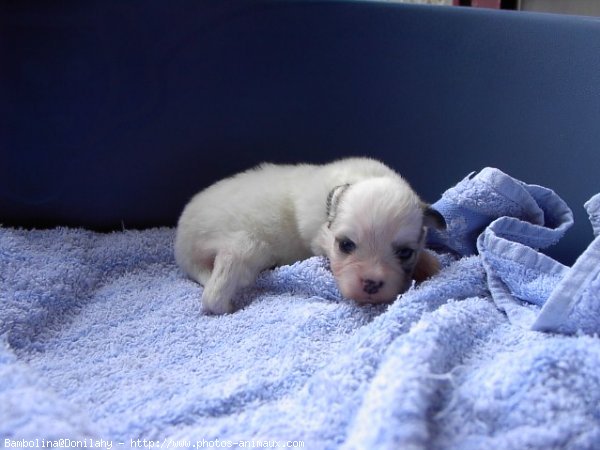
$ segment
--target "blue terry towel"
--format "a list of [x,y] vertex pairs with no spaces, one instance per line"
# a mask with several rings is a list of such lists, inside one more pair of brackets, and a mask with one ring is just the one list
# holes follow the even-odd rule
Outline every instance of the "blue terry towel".
[[[0,438],[3,446],[34,442],[71,447],[111,441],[113,448],[140,448],[145,440],[155,448],[250,447],[294,444],[316,449],[486,449],[597,449],[600,436],[600,338],[587,334],[571,336],[533,331],[514,324],[513,313],[503,314],[496,290],[489,283],[495,273],[516,311],[529,309],[542,318],[555,290],[545,303],[535,276],[519,296],[542,300],[519,302],[511,276],[528,272],[494,270],[503,266],[483,253],[457,258],[442,254],[443,268],[438,275],[406,292],[390,305],[360,306],[341,297],[324,258],[317,257],[262,273],[256,285],[239,294],[236,300],[241,309],[233,314],[217,317],[200,314],[202,287],[186,278],[175,265],[172,248],[174,229],[160,229],[102,234],[73,229],[21,230],[0,227]],[[553,223],[547,224],[548,198],[515,180],[524,195],[506,202],[511,214],[550,230],[543,243],[555,240],[569,221],[568,210],[558,208]],[[444,244],[457,249],[459,241],[474,252],[481,231],[506,240],[492,210],[467,240],[451,222]],[[454,204],[446,202],[447,212],[476,208],[455,219],[481,216],[477,202]],[[542,272],[554,287],[566,282],[574,268],[558,267],[556,274]],[[485,208],[485,189],[494,190],[494,184],[479,183],[480,175],[467,179],[481,194],[478,205]],[[578,302],[566,323],[579,327],[585,302]],[[510,187],[510,179],[497,173],[490,178]],[[588,203],[592,217],[598,218],[597,198]],[[515,243],[527,247],[527,236],[519,236]],[[471,201],[468,189],[463,189],[462,198]]]

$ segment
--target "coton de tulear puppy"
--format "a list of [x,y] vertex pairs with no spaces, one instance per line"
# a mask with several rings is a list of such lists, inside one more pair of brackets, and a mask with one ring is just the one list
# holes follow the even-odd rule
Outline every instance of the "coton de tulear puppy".
[[265,164],[218,182],[197,194],[184,209],[178,224],[175,243],[175,254],[178,265],[192,278],[204,286],[202,304],[204,312],[221,314],[234,311],[232,299],[241,288],[251,285],[262,270],[278,265],[289,264],[316,254],[329,257],[332,272],[344,297],[366,303],[390,302],[410,287],[413,278],[420,282],[438,271],[437,258],[423,250],[427,227],[444,228],[445,222],[442,216],[423,202],[402,177],[379,161],[367,158],[348,158],[324,165],[283,165]]

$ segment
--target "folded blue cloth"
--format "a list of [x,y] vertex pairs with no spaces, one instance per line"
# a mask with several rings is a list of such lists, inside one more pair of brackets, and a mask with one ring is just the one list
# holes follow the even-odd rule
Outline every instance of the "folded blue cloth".
[[[570,269],[539,251],[557,242],[573,223],[573,214],[564,201],[553,191],[537,185],[528,185],[494,168],[487,168],[476,174],[472,174],[443,194],[442,198],[432,206],[445,215],[448,225],[445,232],[431,230],[429,240],[432,247],[465,255],[478,253],[486,270],[488,286],[495,303],[515,323],[538,330],[567,333],[582,332],[593,334],[600,332],[600,293],[598,280],[600,273],[600,244],[597,237]],[[600,228],[600,193],[585,204],[596,236]]]
[[497,219],[503,219],[501,228],[505,234],[510,234],[514,240],[535,248],[545,248],[557,242],[573,223],[573,214],[565,202],[552,191],[541,186],[525,184],[494,168],[486,168],[478,173],[473,172],[455,186],[447,190],[433,206],[445,217],[447,224],[446,231],[429,230],[428,243],[431,247],[454,252],[462,256],[476,254],[478,237]]
[[[594,232],[595,239],[568,271],[561,270],[564,274],[562,278],[555,286],[544,305],[541,312],[533,325],[533,329],[538,330],[566,333],[582,332],[591,334],[600,332],[600,194],[596,194],[584,205],[588,211]],[[558,269],[557,262],[554,267]]]

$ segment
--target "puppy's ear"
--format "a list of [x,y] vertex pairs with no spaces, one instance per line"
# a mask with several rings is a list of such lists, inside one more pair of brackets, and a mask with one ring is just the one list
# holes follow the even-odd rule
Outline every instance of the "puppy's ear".
[[446,229],[446,222],[444,217],[437,210],[433,209],[430,205],[424,204],[423,207],[424,220],[423,225],[429,228],[434,228],[440,230]]
[[419,253],[417,262],[416,263],[412,278],[419,283],[425,280],[438,273],[440,269],[440,264],[436,256],[424,250]]
[[337,209],[342,197],[344,193],[350,186],[350,184],[346,184],[342,185],[336,186],[329,192],[326,202],[327,222],[329,229],[337,214]]

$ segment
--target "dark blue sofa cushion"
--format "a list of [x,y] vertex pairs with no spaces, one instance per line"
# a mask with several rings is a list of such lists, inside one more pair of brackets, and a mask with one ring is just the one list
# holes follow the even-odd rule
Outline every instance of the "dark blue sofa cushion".
[[34,227],[63,225],[105,230],[175,224],[182,207],[193,193],[222,177],[266,160],[277,162],[321,162],[349,155],[368,155],[382,159],[402,173],[427,200],[432,201],[469,172],[491,165],[527,182],[555,189],[575,211],[576,225],[552,252],[568,264],[584,249],[592,235],[581,204],[600,189],[600,21],[588,18],[453,8],[409,6],[384,2],[246,0],[222,2],[184,0],[176,2],[150,1],[6,2],[0,6],[0,95],[0,221],[3,225]]

